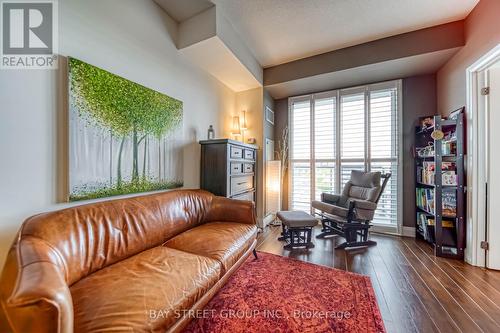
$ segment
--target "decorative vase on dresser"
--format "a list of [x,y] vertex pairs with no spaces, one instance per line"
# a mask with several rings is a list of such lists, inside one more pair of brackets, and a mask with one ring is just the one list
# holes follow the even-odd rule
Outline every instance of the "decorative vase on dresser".
[[201,147],[201,172],[200,187],[216,195],[241,200],[247,200],[255,202],[256,183],[256,179],[255,175],[256,171],[257,146],[229,139],[217,139],[213,140],[206,140],[200,141]]

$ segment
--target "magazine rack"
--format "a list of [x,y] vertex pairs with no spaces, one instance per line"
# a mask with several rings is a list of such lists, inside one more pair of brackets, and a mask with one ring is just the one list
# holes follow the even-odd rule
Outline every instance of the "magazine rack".
[[419,125],[416,129],[415,143],[416,147],[414,151],[416,174],[416,187],[417,237],[425,240],[434,246],[434,252],[436,256],[463,259],[465,244],[465,207],[464,142],[464,129],[463,112],[461,112],[453,119],[445,119],[440,116],[434,116],[422,118]]

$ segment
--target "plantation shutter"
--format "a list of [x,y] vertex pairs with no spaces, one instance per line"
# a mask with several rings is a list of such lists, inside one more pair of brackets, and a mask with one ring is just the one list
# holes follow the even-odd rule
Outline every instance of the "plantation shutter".
[[319,200],[322,192],[339,193],[349,179],[352,170],[391,172],[392,176],[380,200],[374,219],[374,224],[397,227],[399,215],[398,206],[400,202],[398,190],[399,182],[399,142],[398,95],[400,91],[400,80],[304,96],[290,98],[290,139],[291,147],[290,170],[290,209],[297,210],[311,211],[311,200]]
[[389,88],[391,89],[373,90],[370,93],[370,169],[374,171],[391,172],[391,177],[379,202],[377,210],[375,214],[374,223],[383,224],[393,224],[397,222],[398,206],[397,179],[398,179],[398,137],[397,88]]
[[332,193],[336,192],[335,182],[336,176],[336,97],[326,96],[318,97],[314,102],[314,151],[315,185],[315,199],[319,200],[322,192]]
[[342,93],[340,106],[341,110],[341,142],[340,146],[341,154],[341,181],[340,188],[342,189],[350,177],[352,170],[365,170],[365,96],[364,89],[356,89],[360,92],[349,92]]
[[299,100],[291,103],[291,147],[291,154],[290,158],[291,166],[290,170],[291,180],[291,205],[292,209],[309,211],[311,199],[311,176],[310,165],[311,143],[311,115],[310,98]]

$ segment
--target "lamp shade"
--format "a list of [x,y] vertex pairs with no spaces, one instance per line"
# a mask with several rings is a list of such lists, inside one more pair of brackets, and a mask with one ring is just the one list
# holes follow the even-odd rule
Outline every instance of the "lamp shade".
[[281,161],[278,160],[266,161],[266,214],[274,214],[281,210]]
[[233,119],[232,129],[231,133],[234,135],[241,135],[240,121],[239,116],[234,116]]

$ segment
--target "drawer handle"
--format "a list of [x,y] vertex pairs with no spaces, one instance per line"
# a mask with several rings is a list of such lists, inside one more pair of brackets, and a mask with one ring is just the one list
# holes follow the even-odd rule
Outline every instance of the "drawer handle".
[[237,183],[237,185],[242,185],[247,183],[245,182],[239,182],[241,183]]

